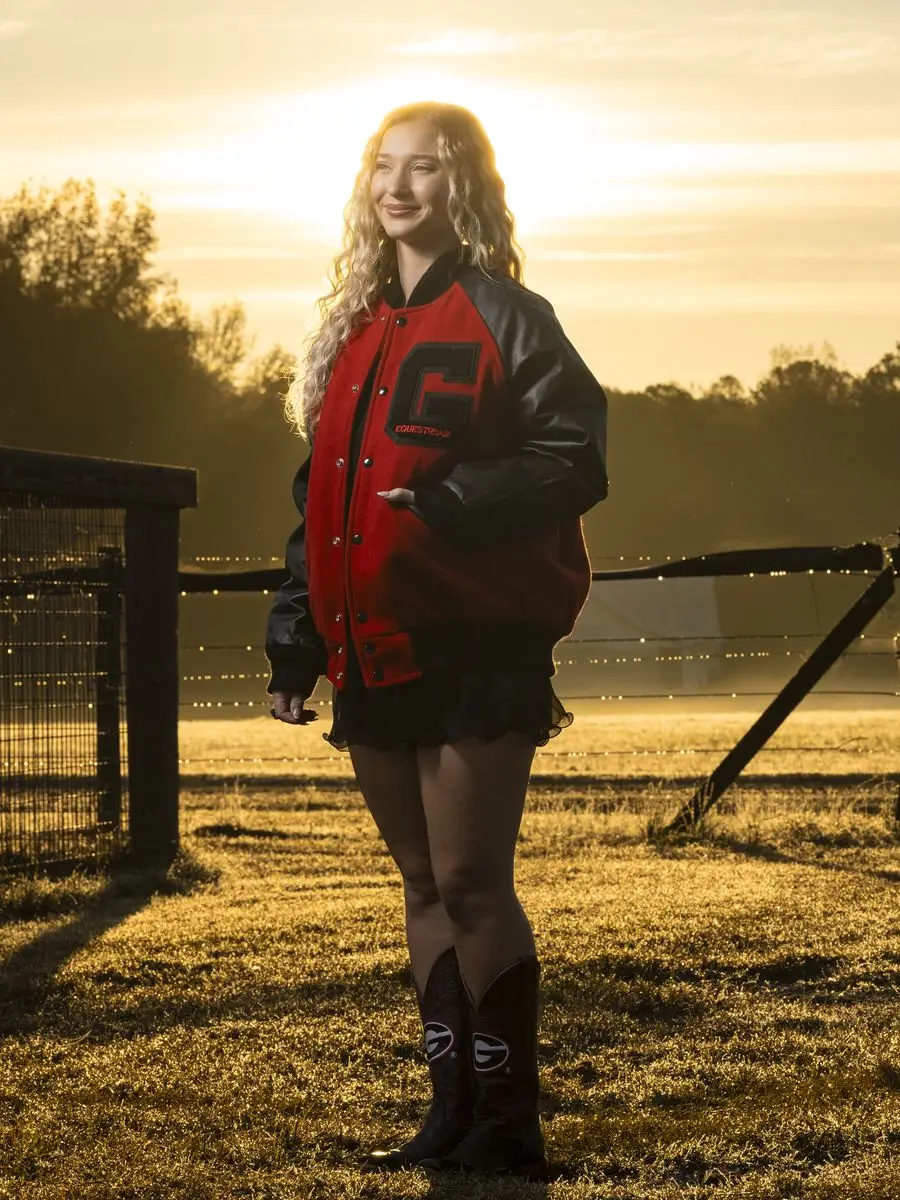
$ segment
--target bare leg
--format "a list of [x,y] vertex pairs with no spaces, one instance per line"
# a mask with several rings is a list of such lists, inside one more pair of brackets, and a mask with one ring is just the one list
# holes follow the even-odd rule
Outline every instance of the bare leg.
[[433,876],[449,922],[463,977],[476,1004],[496,976],[520,958],[535,954],[533,931],[515,892],[514,857],[535,746],[526,736],[512,732],[488,743],[473,737],[442,746],[417,748],[421,794],[427,828]]
[[423,992],[432,966],[441,953],[452,944],[451,926],[440,897],[431,867],[428,836],[420,789],[416,751],[403,749],[384,750],[359,744],[350,744],[349,752],[362,795],[392,857],[400,870],[404,889],[406,928],[411,966],[419,991]]

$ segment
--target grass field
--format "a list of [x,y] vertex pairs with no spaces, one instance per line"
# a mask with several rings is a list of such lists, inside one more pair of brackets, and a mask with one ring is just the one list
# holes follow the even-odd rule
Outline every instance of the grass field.
[[411,1172],[372,1177],[354,1169],[359,1151],[414,1130],[430,1095],[405,943],[400,879],[354,784],[349,761],[321,741],[322,720],[300,730],[264,718],[183,723],[182,853],[168,874],[10,881],[0,886],[0,1197],[132,1198],[546,1197],[885,1200],[900,1198],[900,829],[896,817],[900,714],[895,711],[797,713],[695,835],[665,840],[654,832],[753,719],[749,713],[603,714],[574,704],[575,724],[537,753],[517,861],[518,892],[533,924],[543,971],[540,1047],[543,1124],[554,1177],[548,1184]]

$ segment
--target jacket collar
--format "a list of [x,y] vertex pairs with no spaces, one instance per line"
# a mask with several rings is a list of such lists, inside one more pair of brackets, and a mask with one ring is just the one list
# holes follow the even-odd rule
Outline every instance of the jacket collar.
[[451,286],[461,266],[461,245],[457,245],[439,256],[426,270],[414,288],[408,300],[404,303],[404,296],[396,266],[382,288],[382,297],[392,309],[415,307],[430,303],[437,298]]

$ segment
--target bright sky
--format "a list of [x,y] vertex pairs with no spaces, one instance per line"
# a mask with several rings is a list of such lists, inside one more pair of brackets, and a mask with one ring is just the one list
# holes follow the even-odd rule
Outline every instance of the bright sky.
[[104,203],[121,187],[132,202],[143,194],[157,214],[157,268],[175,277],[185,300],[201,314],[218,302],[241,299],[260,352],[276,341],[298,350],[340,239],[341,216],[365,141],[389,107],[421,98],[450,100],[473,109],[493,140],[526,257],[525,283],[551,300],[567,332],[604,385],[630,388],[667,380],[700,387],[729,372],[751,385],[768,369],[775,344],[832,345],[844,366],[861,372],[900,338],[900,7],[895,0],[758,0],[754,4],[715,0],[556,0],[455,0],[453,5],[380,6],[355,0],[325,6],[306,0],[161,0],[127,7],[118,0],[0,0],[0,194],[11,195],[25,182],[57,188],[68,177],[94,180]]

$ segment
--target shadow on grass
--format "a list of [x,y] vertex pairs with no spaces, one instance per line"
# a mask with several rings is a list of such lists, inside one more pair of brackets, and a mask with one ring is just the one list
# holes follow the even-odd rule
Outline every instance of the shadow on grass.
[[[228,785],[240,785],[255,792],[273,791],[295,793],[297,800],[283,804],[286,809],[295,808],[303,811],[346,807],[346,803],[312,800],[302,793],[302,788],[312,786],[317,791],[331,791],[358,794],[358,786],[353,776],[304,775],[268,774],[264,775],[215,773],[181,773],[182,794],[212,792],[218,794]],[[360,796],[359,803],[363,803]]]
[[[882,963],[860,964],[839,955],[789,954],[752,964],[706,959],[687,966],[675,949],[671,961],[615,955],[602,955],[574,962],[564,958],[555,961],[547,973],[543,998],[567,1007],[569,1027],[587,1017],[588,1025],[582,1039],[607,1045],[607,1028],[602,1021],[624,1015],[642,1023],[676,1027],[704,1015],[710,1005],[710,996],[722,990],[786,999],[804,999],[815,1006],[847,1006],[891,1003],[900,985],[900,971],[893,965],[892,956]],[[819,1029],[818,1018],[807,1016],[812,1028]]]
[[[391,1191],[391,1182],[398,1179],[428,1182],[428,1192],[419,1193],[456,1200],[470,1197],[474,1200],[527,1200],[548,1195],[548,1184],[557,1181],[573,1181],[585,1176],[584,1166],[579,1162],[562,1160],[548,1147],[549,1166],[545,1180],[530,1180],[515,1175],[478,1171],[472,1172],[455,1167],[436,1169],[414,1164],[397,1173],[363,1168],[360,1173],[372,1183],[371,1191],[367,1185],[353,1194],[366,1197],[414,1194],[405,1190]],[[358,1137],[351,1134],[326,1132],[319,1133],[316,1142],[316,1162],[322,1165],[351,1171],[360,1166],[362,1158],[377,1145],[384,1147],[397,1145],[411,1135],[421,1123],[423,1108],[421,1100],[411,1100],[403,1105],[393,1101],[378,1105],[398,1130],[394,1136],[381,1139],[370,1136]],[[620,1172],[613,1168],[599,1173],[599,1177],[637,1176],[637,1169],[623,1168]],[[304,1148],[301,1143],[288,1141],[287,1148],[300,1153]],[[384,1191],[373,1181],[384,1180]],[[544,1126],[545,1140],[548,1131]]]
[[241,838],[287,840],[293,840],[297,835],[291,832],[267,828],[255,828],[226,822],[197,826],[191,832],[192,836],[202,838]]
[[[816,855],[805,855],[801,853],[788,853],[769,843],[755,842],[719,835],[715,840],[716,845],[736,853],[773,862],[814,867],[822,870],[867,876],[893,884],[900,883],[900,870],[888,868],[869,868],[842,862],[827,861]],[[843,834],[830,839],[826,833],[807,843],[819,847],[845,849],[856,845],[861,849],[870,849],[871,845],[862,841],[849,841]]]
[[40,920],[76,913],[72,922],[47,930],[14,951],[0,965],[0,1037],[36,1028],[43,1023],[37,1015],[51,994],[58,989],[54,978],[62,966],[76,953],[110,929],[145,907],[155,895],[186,894],[218,877],[218,873],[200,864],[195,858],[182,849],[169,868],[139,870],[132,867],[117,870],[98,887],[98,881],[85,874],[75,874],[64,882],[22,878],[9,881],[0,899],[0,918],[6,923]]
[[[353,775],[332,775],[321,773],[298,774],[208,773],[181,773],[182,790],[191,792],[220,791],[227,785],[238,784],[258,792],[273,790],[298,792],[305,787],[313,786],[317,791],[334,791],[358,794],[358,785]],[[603,787],[627,792],[638,788],[658,785],[692,787],[697,783],[696,771],[667,776],[661,781],[659,775],[649,773],[620,775],[597,772],[563,772],[541,771],[539,765],[529,777],[529,787]],[[817,790],[823,787],[854,787],[869,783],[872,775],[862,772],[784,772],[780,773],[747,773],[742,775],[743,785],[748,787],[809,788]],[[310,808],[331,808],[328,802],[312,802]],[[305,800],[298,798],[297,807],[306,808]],[[900,782],[891,775],[885,775],[887,782]]]
[[[227,960],[241,960],[243,952],[211,949],[206,960],[188,963],[145,958],[122,969],[97,971],[77,987],[59,983],[51,989],[52,973],[75,949],[140,907],[132,900],[81,929],[60,931],[59,940],[40,940],[16,956],[5,972],[8,984],[0,1001],[0,1034],[40,1031],[48,1035],[81,1036],[92,1044],[154,1036],[173,1028],[207,1028],[214,1038],[251,1037],[255,1026],[287,1017],[302,1025],[307,1021],[345,1023],[352,1012],[371,1021],[387,1020],[387,1029],[398,1012],[416,1010],[409,966],[397,968],[383,965],[370,970],[289,982],[251,978]],[[593,1013],[628,1014],[644,1023],[670,1027],[703,1014],[709,998],[687,980],[688,971],[670,971],[661,965],[600,959],[574,964],[558,960],[549,971],[543,998],[569,1007],[572,1020],[586,1004]],[[383,1046],[386,1063],[418,1054],[418,1045],[390,1035]],[[220,974],[226,983],[219,989],[213,981]]]
[[[671,832],[664,831],[660,818],[652,818],[647,823],[643,839],[662,857],[679,857],[687,848],[696,846],[707,847],[712,850],[721,850],[774,863],[809,866],[824,870],[868,876],[893,884],[900,883],[900,870],[889,868],[867,868],[850,863],[825,860],[818,854],[789,853],[774,843],[757,838],[748,839],[716,828],[708,815],[702,818],[695,830]],[[874,842],[868,837],[859,837],[845,829],[832,832],[817,829],[807,829],[803,844],[818,849],[852,849],[871,850]],[[880,839],[873,847],[883,849],[897,844],[897,834]]]

